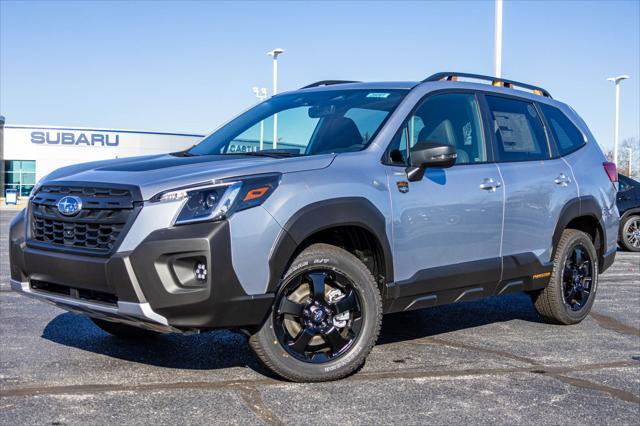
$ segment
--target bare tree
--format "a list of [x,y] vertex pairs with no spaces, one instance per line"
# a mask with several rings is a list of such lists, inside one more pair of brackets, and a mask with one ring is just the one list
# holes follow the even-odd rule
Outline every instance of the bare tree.
[[624,139],[619,148],[619,169],[624,173],[630,176],[636,176],[640,174],[640,138],[636,137]]
[[[629,176],[640,177],[640,138],[636,137],[632,137],[623,140],[618,149],[618,171],[621,173]],[[607,161],[613,161],[613,150],[609,148],[606,152]]]

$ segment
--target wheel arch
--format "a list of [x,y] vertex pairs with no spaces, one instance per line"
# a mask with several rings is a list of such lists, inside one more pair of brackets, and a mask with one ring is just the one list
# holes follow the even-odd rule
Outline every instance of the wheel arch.
[[635,207],[626,210],[621,214],[620,221],[621,225],[624,220],[626,220],[629,216],[634,215],[640,215],[640,207]]
[[603,265],[606,246],[606,229],[603,224],[602,219],[602,212],[596,199],[592,196],[585,196],[575,198],[566,203],[561,212],[554,232],[552,241],[554,250],[559,241],[563,231],[568,228],[582,231],[590,235],[595,246],[598,257],[599,264]]
[[[284,226],[283,231],[274,244],[269,261],[270,274],[268,288],[269,293],[275,291],[279,285],[281,279],[297,254],[313,243],[320,242],[341,246],[362,259],[362,255],[357,252],[366,247],[370,248],[374,257],[373,262],[380,271],[372,271],[383,293],[386,283],[393,282],[393,261],[391,247],[386,231],[386,218],[375,205],[364,197],[345,197],[320,201],[307,205],[291,216]],[[344,244],[337,244],[342,237]]]

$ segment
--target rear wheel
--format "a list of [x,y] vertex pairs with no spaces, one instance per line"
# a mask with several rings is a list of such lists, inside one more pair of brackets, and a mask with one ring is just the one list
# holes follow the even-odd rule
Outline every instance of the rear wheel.
[[161,333],[120,323],[113,322],[94,318],[91,318],[94,323],[102,330],[112,335],[125,339],[136,339],[144,338],[146,339],[155,337],[161,334]]
[[555,250],[553,271],[548,286],[543,290],[532,295],[536,310],[545,321],[552,323],[569,325],[581,322],[588,314],[594,302],[596,296],[598,273],[597,253],[589,236],[585,233],[577,230],[567,229],[562,234],[559,242]]
[[347,251],[325,244],[315,244],[304,250],[295,260],[284,279],[275,301],[273,311],[263,325],[250,339],[250,344],[256,354],[267,367],[284,378],[294,381],[324,381],[338,379],[349,375],[361,366],[378,337],[382,314],[381,297],[374,279],[367,267],[357,258]]
[[640,252],[640,215],[632,215],[625,219],[620,228],[619,240],[624,249],[635,252]]

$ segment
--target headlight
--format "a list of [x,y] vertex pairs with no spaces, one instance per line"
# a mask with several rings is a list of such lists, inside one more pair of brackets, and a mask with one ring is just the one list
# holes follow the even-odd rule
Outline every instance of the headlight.
[[150,202],[168,202],[182,200],[183,204],[175,221],[175,226],[189,223],[220,220],[229,217],[235,212],[260,205],[268,198],[278,185],[280,178],[280,174],[272,174],[233,180],[175,189],[158,194],[152,198]]

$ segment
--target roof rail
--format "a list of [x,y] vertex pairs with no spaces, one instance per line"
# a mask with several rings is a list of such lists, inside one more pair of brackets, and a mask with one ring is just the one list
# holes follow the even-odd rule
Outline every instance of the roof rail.
[[443,80],[456,81],[460,77],[480,80],[491,81],[493,86],[512,88],[515,86],[531,90],[535,94],[546,97],[553,98],[547,90],[540,87],[524,83],[506,79],[495,77],[477,74],[454,72],[440,72],[430,76],[421,82],[431,82]]
[[340,80],[322,80],[303,87],[300,89],[314,88],[312,87],[326,86],[340,84],[354,83],[358,83],[360,81]]

